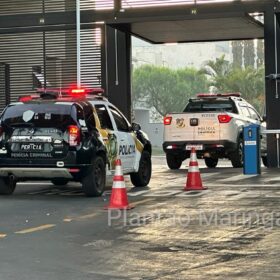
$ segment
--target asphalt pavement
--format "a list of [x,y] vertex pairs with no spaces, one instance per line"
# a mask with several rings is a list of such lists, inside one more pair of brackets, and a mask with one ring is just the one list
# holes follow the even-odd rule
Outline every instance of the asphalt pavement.
[[167,168],[163,157],[153,157],[153,177],[149,186],[141,189],[132,188],[128,178],[126,183],[130,202],[135,204],[135,209],[125,212],[104,210],[110,195],[110,181],[104,196],[99,198],[87,198],[82,193],[79,184],[71,183],[67,186],[58,188],[47,182],[26,182],[18,185],[14,195],[0,197],[0,280],[18,279],[23,280],[71,280],[86,279],[103,280],[130,279],[134,280],[175,279],[279,279],[280,235],[280,172],[276,169],[269,170],[262,167],[262,174],[258,176],[244,176],[241,169],[233,169],[228,161],[221,161],[216,169],[208,169],[199,161],[203,184],[209,189],[199,192],[183,192],[187,170],[186,161],[180,170],[172,171]]

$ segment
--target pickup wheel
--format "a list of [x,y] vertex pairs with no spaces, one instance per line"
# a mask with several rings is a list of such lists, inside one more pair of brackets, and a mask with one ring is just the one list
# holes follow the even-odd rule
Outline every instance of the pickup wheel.
[[68,179],[60,178],[55,178],[51,180],[52,183],[57,186],[62,186],[67,185],[69,181]]
[[90,197],[97,196],[101,196],[103,192],[105,187],[106,177],[106,168],[105,163],[103,158],[99,156],[97,156],[92,160],[92,164],[91,169],[87,174],[82,180],[82,189],[86,196]]
[[132,184],[136,187],[144,187],[148,185],[149,184],[152,172],[152,168],[151,157],[150,153],[147,151],[143,151],[143,153],[142,153],[139,165],[139,169],[137,173],[134,173],[130,174]]
[[166,158],[168,167],[173,170],[178,169],[181,167],[182,163],[182,161],[180,157],[178,156],[176,156],[172,154],[166,154]]
[[3,177],[5,178],[0,178],[0,195],[9,195],[13,194],[14,191],[16,187],[16,180],[12,179],[11,179],[8,177]]
[[217,166],[218,162],[218,158],[214,159],[216,158],[205,158],[204,160],[207,167],[210,168],[215,168]]
[[237,150],[233,152],[230,156],[230,159],[233,167],[235,168],[239,168],[243,167],[243,146],[241,138],[239,141]]

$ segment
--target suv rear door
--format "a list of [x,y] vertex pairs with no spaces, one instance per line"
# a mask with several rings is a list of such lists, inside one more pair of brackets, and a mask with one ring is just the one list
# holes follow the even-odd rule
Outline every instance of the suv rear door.
[[17,104],[7,107],[2,116],[1,123],[4,133],[3,141],[8,151],[7,156],[13,158],[30,159],[42,159],[61,158],[66,155],[71,145],[69,135],[69,129],[73,129],[72,141],[72,145],[77,143],[79,131],[79,124],[77,120],[77,116],[79,109],[75,107],[72,103],[33,103]]
[[184,111],[190,114],[189,118],[191,123],[189,125],[193,127],[193,140],[197,141],[214,140],[220,140],[220,134],[223,127],[221,126],[222,122],[225,123],[231,114],[237,112],[234,103],[230,99],[226,99],[204,98],[206,99],[195,100],[191,101],[187,106]]

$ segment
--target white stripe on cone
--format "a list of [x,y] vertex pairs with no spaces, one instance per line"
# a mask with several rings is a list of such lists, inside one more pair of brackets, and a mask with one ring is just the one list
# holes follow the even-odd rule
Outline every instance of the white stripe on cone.
[[191,154],[190,161],[197,161],[197,157],[195,152],[192,152]]
[[189,172],[199,172],[199,167],[197,166],[189,166],[188,171]]
[[114,181],[113,183],[113,187],[111,188],[116,188],[121,189],[122,188],[126,188],[125,185],[124,181]]
[[124,175],[123,174],[121,166],[117,165],[116,166],[115,171],[115,175],[120,176]]

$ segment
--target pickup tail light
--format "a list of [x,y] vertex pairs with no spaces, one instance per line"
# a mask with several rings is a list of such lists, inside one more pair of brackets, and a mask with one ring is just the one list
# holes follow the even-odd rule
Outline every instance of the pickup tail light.
[[73,147],[78,146],[80,144],[81,138],[81,134],[80,129],[79,127],[75,125],[72,125],[68,127],[69,139],[69,145]]
[[220,123],[229,123],[231,121],[232,117],[226,114],[220,114],[222,115],[218,115],[218,119]]
[[164,118],[164,125],[170,125],[172,121],[172,117],[171,116],[167,116],[165,117]]

